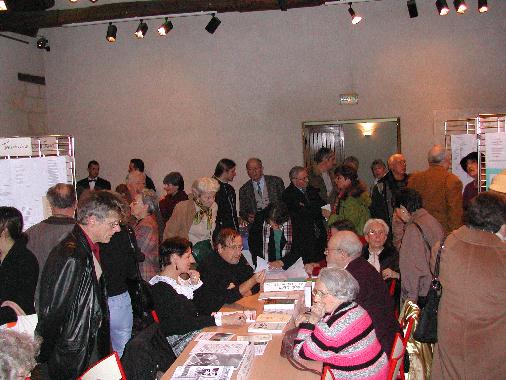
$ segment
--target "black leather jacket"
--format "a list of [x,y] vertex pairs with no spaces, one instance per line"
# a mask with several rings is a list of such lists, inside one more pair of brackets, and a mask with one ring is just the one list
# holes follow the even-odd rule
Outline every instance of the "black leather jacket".
[[36,331],[43,339],[39,360],[43,362],[47,362],[51,379],[75,379],[81,374],[92,364],[91,360],[96,360],[104,357],[110,353],[109,317],[104,275],[97,281],[93,261],[93,254],[82,229],[77,224],[71,233],[58,244],[50,253],[42,273],[40,291],[38,321]]

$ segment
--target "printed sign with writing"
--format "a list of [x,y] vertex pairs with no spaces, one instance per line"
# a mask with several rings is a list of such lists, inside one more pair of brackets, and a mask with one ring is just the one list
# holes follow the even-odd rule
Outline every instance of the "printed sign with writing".
[[0,156],[31,156],[32,152],[31,137],[21,137],[19,138],[4,138],[0,139]]

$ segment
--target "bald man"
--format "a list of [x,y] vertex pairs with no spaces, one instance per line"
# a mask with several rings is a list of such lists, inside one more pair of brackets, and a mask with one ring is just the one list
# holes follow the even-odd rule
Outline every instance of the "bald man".
[[358,281],[360,288],[359,293],[355,301],[366,310],[372,319],[376,334],[384,352],[388,355],[390,355],[396,332],[400,332],[400,325],[396,320],[394,314],[394,309],[393,298],[389,295],[385,284],[380,273],[362,257],[362,244],[356,234],[350,231],[339,231],[329,238],[325,252],[328,267],[332,267],[341,269],[345,269]]
[[446,235],[462,226],[463,208],[463,199],[462,195],[463,185],[459,178],[447,170],[450,168],[450,157],[445,148],[440,145],[434,145],[429,151],[427,156],[429,167],[424,171],[418,172],[411,175],[408,181],[408,187],[418,191],[421,195],[424,208],[441,223]]

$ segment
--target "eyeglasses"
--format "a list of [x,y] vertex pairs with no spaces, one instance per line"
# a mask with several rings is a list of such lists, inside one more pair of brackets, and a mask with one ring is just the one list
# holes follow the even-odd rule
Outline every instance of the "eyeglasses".
[[384,230],[377,230],[371,229],[370,231],[369,229],[368,235],[374,236],[375,235],[384,235],[386,234]]
[[329,252],[336,252],[336,253],[340,251],[341,251],[343,250],[338,248],[332,249],[326,248],[324,252],[325,255],[328,255]]
[[321,298],[331,293],[320,291],[322,290],[318,290],[315,288],[314,290],[313,288],[312,294],[314,298],[318,297]]
[[109,222],[107,223],[109,226],[110,227],[113,229],[119,226],[120,225],[120,221],[115,221],[113,222]]
[[243,246],[241,245],[226,245],[225,247],[235,250],[239,250],[241,251],[243,250]]
[[308,180],[308,176],[303,176],[305,177],[296,177],[295,179],[303,181],[307,181]]

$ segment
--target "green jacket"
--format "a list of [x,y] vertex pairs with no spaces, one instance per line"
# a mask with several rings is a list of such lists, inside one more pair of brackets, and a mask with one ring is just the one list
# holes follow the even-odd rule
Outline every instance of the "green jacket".
[[348,195],[344,200],[340,200],[336,209],[336,213],[331,215],[328,220],[328,224],[329,226],[336,221],[346,219],[350,220],[353,224],[358,235],[363,235],[363,229],[366,222],[370,217],[369,207],[371,203],[370,195],[366,192],[362,192],[358,197]]

